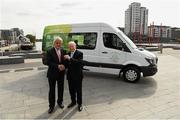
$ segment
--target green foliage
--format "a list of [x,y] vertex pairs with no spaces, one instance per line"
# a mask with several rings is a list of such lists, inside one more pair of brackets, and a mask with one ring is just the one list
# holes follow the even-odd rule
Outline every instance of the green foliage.
[[31,43],[33,43],[33,46],[35,46],[36,38],[36,36],[29,34],[27,34],[26,37],[29,38]]

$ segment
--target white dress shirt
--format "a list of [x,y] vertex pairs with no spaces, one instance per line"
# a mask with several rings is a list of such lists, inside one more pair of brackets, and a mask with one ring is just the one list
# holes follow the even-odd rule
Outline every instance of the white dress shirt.
[[71,51],[70,58],[72,58],[75,52],[76,51],[72,52]]

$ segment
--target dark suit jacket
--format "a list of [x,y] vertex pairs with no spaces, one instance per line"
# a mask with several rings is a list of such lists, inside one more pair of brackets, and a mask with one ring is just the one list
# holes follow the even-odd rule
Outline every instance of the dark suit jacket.
[[[75,80],[73,79],[78,80],[82,80],[83,78],[83,71],[82,73],[83,67],[83,53],[77,50],[76,50],[73,56],[70,60],[69,62],[68,60],[67,69],[68,67],[67,74],[67,79],[69,80],[73,80],[71,79]],[[70,57],[70,52],[68,53],[69,55]]]
[[61,75],[64,75],[65,71],[66,70],[60,71],[59,72],[58,65],[63,64],[63,65],[65,64],[64,61],[64,55],[66,54],[65,50],[61,49],[61,62],[59,62],[58,56],[57,56],[55,48],[54,47],[50,49],[47,51],[47,64],[48,66],[47,77],[54,79],[52,78],[57,79],[59,79],[57,78]]

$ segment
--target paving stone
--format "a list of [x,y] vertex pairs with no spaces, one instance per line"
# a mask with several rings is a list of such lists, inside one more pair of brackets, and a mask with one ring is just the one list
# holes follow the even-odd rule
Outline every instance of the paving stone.
[[118,108],[112,109],[109,111],[115,116],[120,119],[123,118],[121,119],[125,118],[127,118],[125,117],[136,113],[136,111],[135,111],[128,106],[123,106]]
[[130,104],[129,107],[138,113],[141,112],[148,110],[152,107],[153,106],[151,106],[146,103],[138,103],[134,104]]
[[91,116],[91,113],[88,117],[88,118],[93,119],[117,119],[117,117],[110,112],[109,111],[105,111],[105,112],[98,113],[96,114],[92,114]]
[[145,110],[147,111],[139,112],[138,112],[135,114],[130,115],[126,116],[126,119],[144,119],[148,117],[146,116],[154,115],[152,114],[154,113],[149,110]]
[[88,105],[86,108],[86,109],[89,114],[93,114],[105,111],[110,110],[110,109],[108,105],[107,106],[105,102],[104,104],[102,103],[100,104]]

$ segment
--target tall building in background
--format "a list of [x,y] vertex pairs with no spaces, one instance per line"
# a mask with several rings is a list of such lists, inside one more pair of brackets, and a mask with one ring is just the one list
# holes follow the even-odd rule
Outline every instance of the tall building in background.
[[144,8],[146,7],[141,7],[141,4],[137,2],[134,2],[130,4],[128,9],[125,12],[125,34],[129,35],[130,33],[134,34],[132,33],[139,33],[143,35],[147,35],[148,31],[148,26],[147,28],[148,22],[148,9]]
[[141,17],[140,24],[140,30],[142,31],[140,31],[143,35],[147,35],[148,31],[148,9],[144,8],[146,7],[141,7],[140,12],[141,10],[140,15],[141,15],[140,19]]

